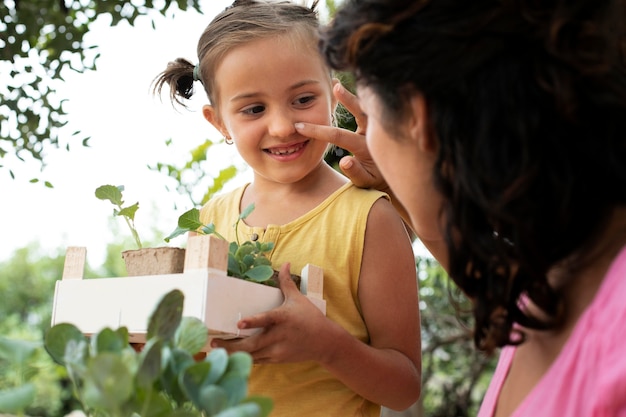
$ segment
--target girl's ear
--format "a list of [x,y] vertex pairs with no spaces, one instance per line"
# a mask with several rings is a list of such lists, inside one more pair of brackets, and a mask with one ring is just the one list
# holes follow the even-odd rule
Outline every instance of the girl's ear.
[[437,143],[429,124],[428,115],[428,108],[426,101],[422,95],[418,93],[414,93],[409,101],[409,108],[410,112],[407,116],[409,119],[409,133],[412,138],[417,141],[417,144],[420,149],[425,152],[434,152],[437,147]]
[[218,115],[217,110],[211,105],[203,105],[202,111],[204,118],[216,128],[224,137],[228,137],[228,132],[221,120],[221,119]]

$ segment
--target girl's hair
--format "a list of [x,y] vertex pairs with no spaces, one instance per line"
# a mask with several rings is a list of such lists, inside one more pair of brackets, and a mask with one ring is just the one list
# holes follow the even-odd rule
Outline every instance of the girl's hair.
[[199,39],[197,50],[198,58],[197,66],[182,57],[168,64],[166,69],[155,78],[153,93],[160,94],[165,83],[170,86],[170,100],[184,106],[184,99],[189,99],[194,92],[193,84],[197,79],[202,83],[211,104],[217,105],[218,87],[215,83],[215,71],[224,56],[235,47],[261,39],[288,34],[292,37],[311,45],[312,53],[317,53],[318,31],[319,22],[316,10],[318,0],[314,0],[311,7],[301,6],[289,1],[247,0],[235,0],[232,5],[216,16],[206,28]]
[[[433,181],[446,199],[442,210],[452,279],[474,302],[475,344],[487,352],[502,345],[521,343],[525,335],[515,332],[514,322],[535,330],[557,326],[564,310],[561,293],[548,284],[547,273],[557,264],[573,270],[593,256],[590,250],[616,206],[626,204],[626,78],[624,52],[625,5],[622,0],[345,0],[331,24],[322,32],[321,49],[332,69],[354,70],[359,83],[371,89],[383,103],[383,119],[391,134],[408,110],[407,97],[419,92],[427,103],[429,128],[439,143]],[[523,305],[528,299],[540,308],[543,314],[533,316]]]

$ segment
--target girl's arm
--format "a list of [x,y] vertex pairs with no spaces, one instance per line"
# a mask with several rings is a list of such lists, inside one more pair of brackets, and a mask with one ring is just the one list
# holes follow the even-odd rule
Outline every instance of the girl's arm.
[[417,281],[415,260],[409,237],[402,221],[388,200],[380,199],[373,206],[368,219],[361,273],[359,283],[359,298],[363,315],[370,335],[370,345],[363,344],[346,333],[334,328],[334,334],[329,335],[332,347],[322,361],[324,366],[355,391],[371,401],[398,410],[407,408],[418,399],[421,391],[421,344]]

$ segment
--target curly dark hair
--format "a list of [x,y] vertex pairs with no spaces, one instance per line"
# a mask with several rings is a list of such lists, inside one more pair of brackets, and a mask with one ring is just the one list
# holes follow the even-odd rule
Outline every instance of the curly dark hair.
[[[606,223],[613,208],[626,203],[626,77],[624,58],[625,1],[618,0],[346,0],[329,25],[322,30],[320,47],[331,68],[354,71],[360,84],[367,86],[380,98],[390,132],[404,116],[408,96],[417,90],[424,97],[429,113],[429,127],[439,143],[438,159],[434,169],[435,184],[446,199],[442,212],[449,255],[448,275],[474,301],[475,345],[489,352],[502,345],[522,343],[525,335],[515,331],[514,322],[535,330],[556,327],[565,308],[560,293],[548,284],[547,273],[553,266],[565,263],[575,269],[572,261],[585,262],[584,255]],[[522,307],[526,297],[543,311],[534,316]]]

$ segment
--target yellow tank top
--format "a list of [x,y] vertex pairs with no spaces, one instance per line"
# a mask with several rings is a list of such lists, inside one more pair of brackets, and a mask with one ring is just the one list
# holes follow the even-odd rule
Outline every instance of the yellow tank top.
[[[250,227],[240,221],[238,232],[240,241],[249,240],[254,233],[261,242],[274,242],[274,250],[267,254],[276,270],[285,262],[291,262],[291,273],[299,275],[303,267],[309,262],[324,269],[324,298],[327,303],[327,317],[339,324],[360,341],[369,344],[369,336],[361,312],[357,293],[368,213],[376,200],[387,197],[382,192],[357,188],[351,183],[347,183],[331,195],[317,207],[294,221],[283,225],[268,225],[265,229],[261,227]],[[306,417],[349,417],[356,416],[379,417],[381,407],[366,400],[352,391],[322,367],[312,361],[299,363],[254,365],[249,383],[249,394],[269,397],[275,402],[271,417],[301,416]],[[235,240],[234,225],[240,213],[240,203],[246,185],[227,194],[214,197],[201,210],[201,221],[205,224],[214,222],[217,231],[230,241]]]

